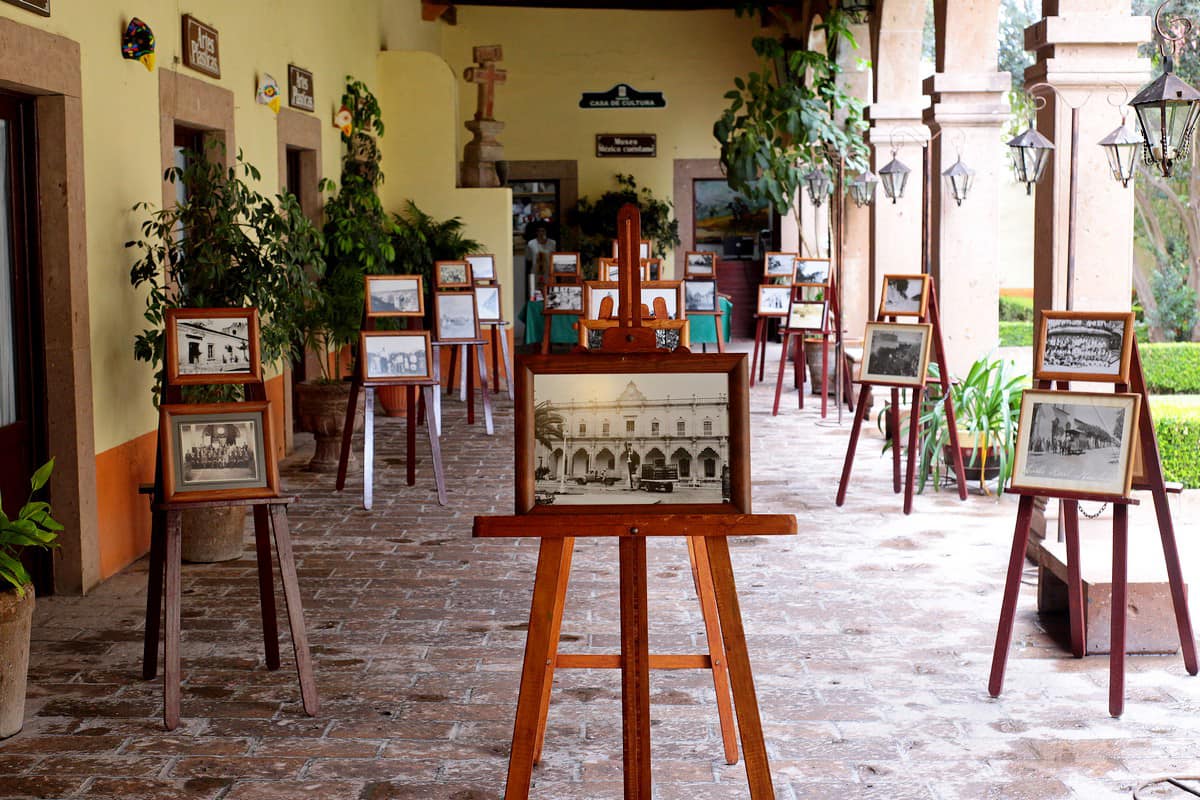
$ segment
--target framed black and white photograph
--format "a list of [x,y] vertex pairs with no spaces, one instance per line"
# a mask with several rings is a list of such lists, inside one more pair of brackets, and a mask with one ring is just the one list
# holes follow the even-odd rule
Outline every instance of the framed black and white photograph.
[[165,364],[168,381],[176,385],[249,383],[261,380],[261,364],[259,350],[259,330],[257,310],[252,308],[232,309],[189,309],[176,308],[167,310],[165,320]]
[[793,283],[814,284],[829,284],[830,260],[826,258],[813,258],[797,257],[794,262],[795,269]]
[[[585,293],[585,317],[592,320],[603,319],[617,319],[620,305],[619,284],[614,281],[589,281],[584,283]],[[611,299],[611,304],[606,304],[605,299]]]
[[795,271],[795,260],[799,257],[797,252],[766,252],[764,259],[764,275],[768,278],[786,278],[791,282]]
[[1042,313],[1040,334],[1034,362],[1035,380],[1052,380],[1127,383],[1134,335],[1134,314],[1129,312],[1046,311]]
[[170,502],[228,500],[278,496],[278,479],[268,402],[240,402],[210,404],[166,405],[160,406],[160,445],[162,449],[165,501]]
[[687,251],[685,255],[685,278],[698,277],[698,278],[715,277],[716,253],[709,251]]
[[902,323],[868,322],[866,328],[863,350],[863,361],[860,372],[859,382],[898,386],[924,386],[928,365],[932,326],[927,323]]
[[474,292],[437,292],[435,296],[435,330],[437,342],[475,341],[480,339],[480,333]]
[[827,305],[823,302],[791,301],[786,326],[789,330],[798,331],[824,331],[826,323],[826,313]]
[[1140,406],[1140,395],[1039,390],[1029,389],[1023,393],[1011,484],[1015,488],[1107,497],[1128,496],[1132,482],[1136,425]]
[[551,254],[551,277],[557,280],[567,278],[577,278],[580,273],[580,257],[578,252],[556,252]]
[[468,255],[465,259],[471,267],[471,275],[473,281],[496,281],[495,264],[494,254],[478,254],[476,255]]
[[757,315],[767,317],[786,317],[789,313],[792,294],[792,287],[785,285],[759,285],[758,292]]
[[684,317],[683,294],[682,281],[646,281],[641,284],[641,303],[652,319],[678,319]]
[[695,355],[685,358],[653,354],[619,355],[600,353],[570,356],[521,356],[516,366],[517,513],[646,512],[679,513],[681,505],[691,512],[749,512],[748,409],[746,355]]
[[598,275],[600,281],[612,281],[614,282],[619,280],[619,265],[617,259],[601,257],[597,259],[598,267]]
[[545,315],[564,314],[582,315],[583,311],[583,294],[584,288],[582,284],[560,284],[545,286],[545,296],[544,311]]
[[715,313],[719,310],[718,305],[719,300],[716,281],[711,279],[689,279],[684,281],[685,309],[687,313]]
[[360,335],[360,361],[364,385],[410,383],[429,380],[432,375],[432,351],[429,331],[362,331]]
[[422,276],[416,275],[366,275],[365,282],[366,313],[369,318],[396,317],[419,317],[425,314]]
[[435,261],[435,288],[439,291],[447,289],[470,288],[472,284],[471,267],[469,263],[465,261]]
[[498,284],[483,286],[476,286],[474,290],[476,298],[476,305],[479,321],[483,323],[493,323],[503,321],[501,302],[501,290]]
[[884,275],[879,312],[880,316],[922,316],[926,314],[930,288],[929,276],[924,275]]

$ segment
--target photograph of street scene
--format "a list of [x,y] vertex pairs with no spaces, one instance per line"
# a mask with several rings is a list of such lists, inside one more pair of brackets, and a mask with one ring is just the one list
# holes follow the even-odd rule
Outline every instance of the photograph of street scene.
[[1123,494],[1130,451],[1128,438],[1132,433],[1133,399],[1119,396],[1102,396],[1093,400],[1087,395],[1080,395],[1079,401],[1061,401],[1062,395],[1026,393],[1025,403],[1032,407],[1022,411],[1022,429],[1013,484],[1066,488],[1115,494]]

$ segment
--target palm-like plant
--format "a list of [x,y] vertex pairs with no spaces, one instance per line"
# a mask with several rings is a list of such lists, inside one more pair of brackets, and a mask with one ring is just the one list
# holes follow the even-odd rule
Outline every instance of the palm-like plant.
[[553,409],[549,401],[542,401],[535,406],[534,425],[534,434],[536,442],[552,450],[555,442],[562,441],[565,437],[565,421],[563,416]]

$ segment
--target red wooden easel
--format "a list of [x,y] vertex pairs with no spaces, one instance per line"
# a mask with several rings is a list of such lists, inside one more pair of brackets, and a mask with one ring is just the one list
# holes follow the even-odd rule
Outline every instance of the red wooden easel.
[[[790,347],[794,338],[794,350],[792,358],[795,385],[798,389],[798,408],[804,409],[804,388],[806,368],[806,336],[821,337],[822,358],[821,365],[821,418],[826,418],[828,407],[828,378],[829,336],[838,337],[841,323],[836,286],[832,279],[825,286],[825,311],[821,330],[795,329],[787,328],[787,317],[783,318],[783,324],[780,329],[782,343],[780,364],[777,380],[772,415],[778,415],[784,378]],[[797,300],[802,287],[794,285],[791,299]],[[763,326],[764,337],[763,352],[765,357],[765,326]]]

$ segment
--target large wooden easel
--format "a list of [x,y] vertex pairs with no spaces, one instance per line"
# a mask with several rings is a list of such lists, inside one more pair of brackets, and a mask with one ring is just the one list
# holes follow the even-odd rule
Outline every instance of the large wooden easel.
[[[713,673],[726,760],[736,764],[733,717],[735,710],[752,800],[770,800],[774,795],[727,542],[727,536],[796,533],[796,520],[792,515],[639,512],[566,515],[527,513],[506,516],[474,518],[475,537],[535,537],[541,540],[539,551],[506,787],[505,800],[528,799],[533,767],[540,760],[555,668],[614,668],[622,671],[624,797],[628,800],[651,800],[649,669],[707,669]],[[559,655],[558,643],[575,538],[596,536],[615,537],[619,540],[621,653],[609,655]],[[650,655],[648,645],[647,538],[653,536],[686,537],[709,646],[709,655]],[[636,206],[626,205],[619,214],[621,281],[621,325],[604,331],[603,349],[611,353],[655,353],[655,330],[641,326],[640,279],[636,258],[640,224]],[[518,372],[518,398],[525,396],[524,373]]]
[[[912,395],[905,466],[902,482],[899,443],[900,436],[899,387],[891,386],[891,400],[889,418],[892,432],[893,492],[904,492],[903,513],[907,515],[912,512],[917,451],[919,444],[921,406],[925,388],[923,383],[920,387],[909,387]],[[919,322],[931,324],[934,355],[939,367],[939,380],[949,431],[957,430],[944,343],[941,328],[936,287],[932,277],[928,277],[929,289],[925,313],[916,318]],[[836,498],[836,505],[840,507],[844,504],[861,429],[869,413],[868,399],[872,396],[871,388],[879,384],[857,381],[860,385],[852,428]],[[953,465],[960,500],[966,500],[967,492],[961,448],[955,445],[952,449]],[[895,322],[899,317],[882,313],[882,309],[876,316],[876,322]],[[864,364],[870,355],[863,353]]]
[[[821,418],[826,418],[828,409],[828,377],[829,337],[834,335],[836,353],[836,341],[840,334],[841,321],[835,285],[832,276],[826,285],[824,302],[826,307],[823,317],[823,327],[819,330],[793,330],[787,327],[787,317],[783,317],[783,324],[780,329],[782,343],[780,365],[777,377],[772,416],[778,415],[790,346],[794,337],[793,368],[798,395],[798,408],[804,409],[804,390],[806,367],[806,336],[817,336],[821,338],[822,355],[821,368]],[[792,300],[796,302],[800,286],[793,286]],[[763,358],[765,354],[766,343],[763,339]]]
[[[1124,712],[1124,662],[1126,651],[1128,506],[1138,504],[1138,500],[1118,495],[1102,497],[1060,491],[1052,493],[1009,489],[1020,497],[989,681],[989,692],[994,698],[1001,693],[1010,644],[1023,567],[1030,533],[1035,496],[1052,496],[1061,499],[1068,568],[1068,607],[1072,655],[1079,659],[1085,655],[1085,617],[1081,574],[1078,505],[1080,499],[1113,503],[1113,532],[1110,654],[1109,711],[1116,718]],[[1116,392],[1131,392],[1142,396],[1137,424],[1137,447],[1141,448],[1142,478],[1134,481],[1133,488],[1150,492],[1153,498],[1182,652],[1187,672],[1195,676],[1198,671],[1197,655],[1173,524],[1138,346],[1135,339],[1131,347],[1129,383],[1116,383]],[[1039,379],[1034,388],[1050,389],[1051,381]],[[1070,389],[1069,382],[1057,381],[1056,389]]]

